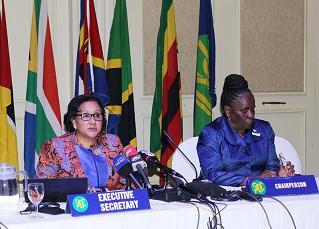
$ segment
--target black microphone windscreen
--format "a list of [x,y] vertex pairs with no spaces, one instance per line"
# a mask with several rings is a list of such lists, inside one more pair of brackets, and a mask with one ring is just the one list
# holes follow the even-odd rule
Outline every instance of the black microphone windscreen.
[[133,169],[131,164],[128,163],[124,165],[121,167],[122,168],[118,170],[119,175],[123,177],[127,177],[129,174],[133,172]]
[[223,188],[218,185],[214,184],[210,182],[206,182],[198,180],[197,180],[187,183],[186,184],[187,187],[198,193],[202,194],[206,196],[219,197],[224,193],[226,193],[226,189]]

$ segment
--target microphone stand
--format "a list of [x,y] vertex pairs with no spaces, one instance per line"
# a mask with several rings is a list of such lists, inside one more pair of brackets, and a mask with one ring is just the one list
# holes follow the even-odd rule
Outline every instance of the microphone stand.
[[189,163],[193,168],[195,172],[195,177],[196,175],[195,179],[199,178],[198,177],[198,173],[197,170],[195,166],[184,153],[183,151],[182,153],[182,151],[175,142],[164,129],[163,132],[164,134],[167,138],[176,148],[184,157]]
[[126,177],[126,190],[131,190],[131,179],[130,181],[129,177]]
[[142,185],[141,185],[137,179],[130,173],[128,177],[128,179],[131,179],[136,185],[139,189],[143,189]]
[[164,186],[164,190],[166,190],[168,186],[168,173],[164,171],[163,172]]

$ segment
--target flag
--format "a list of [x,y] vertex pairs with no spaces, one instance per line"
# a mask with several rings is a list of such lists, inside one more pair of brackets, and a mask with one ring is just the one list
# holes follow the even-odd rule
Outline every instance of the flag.
[[93,72],[94,78],[94,87],[93,94],[98,97],[101,101],[103,105],[108,104],[110,100],[108,84],[106,72],[104,59],[100,37],[97,20],[95,11],[94,0],[89,0],[90,19],[89,34],[89,42],[91,47],[92,63]]
[[199,27],[198,39],[197,54],[196,75],[195,88],[194,101],[193,132],[193,136],[198,136],[202,128],[206,125],[212,121],[212,108],[216,105],[215,82],[215,38],[213,24],[212,13],[211,0],[200,0]]
[[75,95],[84,94],[92,94],[99,98],[104,106],[110,102],[108,83],[106,72],[106,69],[104,60],[102,47],[100,37],[95,9],[94,2],[93,0],[81,0],[81,5],[80,9],[81,13],[80,22],[80,31],[78,45],[76,68],[75,87]]
[[128,145],[137,147],[135,120],[133,92],[132,77],[131,65],[130,50],[129,37],[126,4],[126,0],[117,0],[114,11],[114,15],[110,35],[107,64],[107,74],[109,83],[110,99],[110,103],[107,107],[109,110],[108,124],[107,129],[108,133],[117,134],[120,138],[124,147]]
[[24,154],[25,170],[30,178],[34,177],[35,173],[35,165],[42,145],[45,141],[61,134],[62,132],[61,117],[58,93],[54,60],[49,20],[47,12],[47,5],[46,0],[34,0],[31,30],[27,83],[26,104],[25,117],[24,138]]
[[163,135],[163,131],[167,132],[177,144],[181,143],[183,134],[182,125],[181,81],[178,69],[176,29],[175,22],[173,0],[163,0],[160,19],[160,25],[157,38],[156,69],[156,85],[152,109],[150,143],[150,150],[156,154],[164,165],[171,166],[171,157],[174,152],[176,147],[167,140]]
[[7,32],[5,11],[4,4],[4,0],[2,0],[2,9],[0,23],[0,127],[0,163],[8,163],[17,167],[18,169],[18,159],[17,142],[16,135],[15,118],[14,105],[10,63],[8,41]]
[[76,64],[75,88],[75,96],[76,96],[83,93],[85,94],[89,94],[92,90],[92,82],[90,72],[90,67],[88,62],[88,58],[89,46],[88,48],[89,40],[88,34],[87,11],[87,0],[81,0],[80,11],[81,14],[80,19],[80,31],[79,35],[77,55]]

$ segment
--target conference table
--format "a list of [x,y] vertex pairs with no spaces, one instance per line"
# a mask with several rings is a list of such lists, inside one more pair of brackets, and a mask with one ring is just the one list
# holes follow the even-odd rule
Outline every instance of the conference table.
[[[40,214],[43,218],[39,219],[31,219],[29,215],[21,215],[17,214],[11,215],[0,215],[0,220],[8,229],[43,228],[49,229],[64,228],[72,229],[91,228],[109,228],[113,229],[136,228],[148,228],[175,229],[182,228],[184,229],[207,228],[207,221],[215,216],[208,206],[200,203],[166,202],[155,200],[150,200],[151,205],[151,209],[117,213],[110,213],[85,216],[73,217],[69,214],[56,215]],[[270,228],[263,207],[265,210],[272,228],[285,228],[289,229],[294,227],[287,210],[277,201],[270,198],[265,198],[259,203],[242,200],[231,202],[218,202],[223,227],[227,229],[237,228]],[[295,228],[310,229],[319,228],[319,192],[318,194],[279,196],[275,198],[279,200],[284,204],[291,214],[297,227]],[[0,226],[1,229],[6,227]]]

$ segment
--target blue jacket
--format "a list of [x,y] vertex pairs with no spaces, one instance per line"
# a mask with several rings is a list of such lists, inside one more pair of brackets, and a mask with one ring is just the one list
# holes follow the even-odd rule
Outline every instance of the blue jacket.
[[245,133],[244,138],[241,138],[237,132],[230,125],[227,119],[223,116],[216,119],[211,123],[202,129],[198,139],[197,150],[202,171],[204,179],[207,179],[215,183],[220,185],[239,186],[244,180],[246,176],[256,176],[263,172],[264,170],[279,171],[279,161],[276,154],[274,142],[275,134],[269,122],[257,119],[254,119],[253,126],[250,130]]

